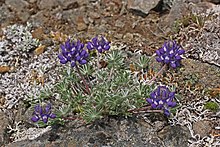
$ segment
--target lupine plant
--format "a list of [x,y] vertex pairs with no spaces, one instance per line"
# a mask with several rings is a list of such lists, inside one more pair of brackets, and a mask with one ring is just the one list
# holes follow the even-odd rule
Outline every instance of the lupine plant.
[[78,63],[79,65],[83,65],[87,63],[87,59],[89,56],[88,52],[84,49],[84,44],[79,41],[78,41],[75,43],[70,41],[70,39],[69,39],[64,43],[66,44],[61,45],[62,52],[58,56],[59,59],[61,64],[65,64],[69,62],[71,63],[71,67],[75,67],[80,76],[81,77],[86,88],[87,93],[90,93],[89,88],[89,86],[84,77],[85,76],[82,76],[78,67]]
[[156,54],[158,57],[156,59],[157,61],[162,63],[165,64],[166,64],[173,68],[176,68],[180,66],[180,62],[182,58],[181,55],[185,53],[185,49],[184,51],[175,41],[168,41],[163,44],[163,47],[157,50],[156,49]]
[[66,44],[61,45],[62,52],[58,56],[59,60],[60,58],[60,63],[63,64],[67,64],[65,63],[70,62],[72,67],[78,66],[76,65],[78,64],[82,65],[87,63],[88,54],[86,50],[82,49],[84,48],[84,43],[83,45],[80,41],[76,41],[78,42],[74,44],[74,42],[70,42],[70,39],[69,39],[64,43]]
[[[175,94],[174,90],[171,92],[167,86],[160,86],[156,87],[156,84],[152,84],[144,83],[134,79],[134,77],[128,67],[131,61],[130,59],[124,60],[131,57],[127,52],[120,50],[111,50],[111,44],[103,37],[95,37],[85,45],[79,41],[73,43],[69,38],[61,47],[61,52],[58,56],[61,64],[66,64],[70,62],[71,68],[68,72],[64,71],[64,79],[56,84],[53,92],[60,96],[59,97],[62,106],[58,108],[60,112],[59,117],[66,120],[72,120],[77,117],[86,121],[87,123],[104,117],[110,115],[122,115],[126,116],[139,111],[140,110],[146,112],[162,112],[167,116],[171,115],[169,109],[175,107],[176,102],[174,102]],[[181,57],[180,56],[185,52],[173,41],[165,43],[162,48],[156,51],[157,56],[157,61],[174,68],[177,68],[180,64]],[[43,121],[46,122],[48,118],[52,118],[54,116],[51,112],[49,113],[48,108],[41,112],[39,106],[35,108],[35,112],[32,120],[35,122],[44,117]],[[136,59],[134,64],[139,66],[141,68],[146,68],[149,64],[149,58],[142,54],[139,60]],[[97,56],[90,56],[93,50],[97,51]],[[97,61],[98,66],[94,66],[94,62],[95,58],[99,58],[95,61]],[[106,65],[99,65],[101,61]],[[70,115],[74,115],[74,117],[69,117]]]
[[33,115],[31,119],[33,122],[38,122],[40,120],[44,122],[45,124],[47,123],[49,118],[52,119],[56,118],[56,116],[53,112],[52,114],[51,108],[51,104],[49,103],[45,106],[43,106],[39,104],[36,105],[34,109]]
[[159,72],[156,74],[154,78],[147,83],[150,84],[151,84],[156,78],[164,69],[166,67],[170,67],[174,69],[175,69],[181,65],[181,61],[182,59],[181,54],[182,56],[185,52],[185,50],[181,48],[182,47],[175,42],[177,41],[168,41],[163,44],[162,48],[156,50],[156,56],[157,54],[156,60],[161,63],[163,64],[163,65]]
[[150,104],[153,109],[161,109],[163,110],[165,115],[169,116],[170,114],[169,109],[174,107],[176,106],[176,102],[173,101],[175,96],[175,92],[171,92],[168,88],[169,87],[163,86],[158,86],[157,89],[155,89],[152,93],[151,91],[150,98],[147,98],[146,101]]

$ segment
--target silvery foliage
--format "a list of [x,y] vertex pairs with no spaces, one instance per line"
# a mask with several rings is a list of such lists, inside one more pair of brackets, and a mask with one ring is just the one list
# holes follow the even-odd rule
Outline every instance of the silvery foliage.
[[87,80],[90,85],[91,94],[85,94],[83,88],[82,82],[74,69],[64,72],[64,79],[56,84],[52,94],[57,94],[64,104],[62,109],[61,116],[69,114],[69,112],[78,113],[79,117],[82,117],[86,122],[90,122],[108,115],[122,115],[126,116],[130,114],[127,109],[139,108],[146,104],[145,97],[149,95],[151,90],[152,92],[153,86],[149,86],[142,83],[136,80],[129,69],[130,61],[126,52],[121,51],[117,50],[112,50],[106,54],[102,54],[101,59],[108,63],[103,68],[99,68],[98,69],[93,59],[92,61],[80,67],[81,73],[85,76]]
[[26,53],[36,48],[39,44],[39,40],[33,38],[31,33],[32,25],[29,23],[28,22],[26,26],[15,24],[2,29],[3,31],[3,38],[4,39],[0,40],[0,56],[1,62],[5,62],[9,61],[13,59],[13,55],[14,57],[17,56],[22,55],[26,56]]

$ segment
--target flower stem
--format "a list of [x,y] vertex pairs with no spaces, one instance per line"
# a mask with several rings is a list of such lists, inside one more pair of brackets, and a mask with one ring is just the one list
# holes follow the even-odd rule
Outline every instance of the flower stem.
[[111,77],[113,73],[113,68],[111,68],[108,79],[109,82],[111,79]]
[[76,69],[80,76],[83,81],[84,85],[86,88],[86,93],[89,94],[90,94],[89,86],[85,79],[85,78],[81,73],[77,65],[76,64]]
[[99,52],[97,50],[97,68],[99,69],[100,68],[99,61],[100,60],[99,57]]
[[138,114],[136,113],[144,112],[146,112],[153,113],[151,112],[156,113],[154,112],[159,113],[163,113],[163,111],[161,110],[153,110],[149,109],[152,107],[150,106],[146,106],[146,107],[135,109],[131,109],[127,111],[129,112]]
[[166,66],[166,64],[159,70],[160,71],[155,74],[155,75],[151,80],[147,82],[148,85],[152,85],[152,83],[156,78],[159,74],[161,74],[163,70]]

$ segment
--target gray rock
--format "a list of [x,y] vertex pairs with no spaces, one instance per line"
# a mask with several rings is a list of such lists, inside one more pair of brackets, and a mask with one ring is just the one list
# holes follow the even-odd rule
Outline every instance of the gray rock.
[[27,11],[23,11],[25,12],[19,12],[17,13],[19,18],[22,22],[25,22],[29,19],[30,15]]
[[188,14],[189,14],[189,12],[187,8],[188,6],[185,2],[181,1],[178,1],[174,3],[169,13],[164,20],[161,21],[161,26],[166,27],[172,27],[172,26],[177,19],[181,19],[184,16]]
[[220,0],[206,0],[204,1],[210,2],[216,4],[220,4]]
[[29,3],[33,3],[37,2],[37,0],[28,0]]
[[119,18],[117,21],[116,19],[115,25],[116,27],[123,28],[125,25],[124,21],[123,23]]
[[[210,20],[206,20],[208,21],[203,20],[204,25],[203,26],[199,35],[195,36],[194,38],[190,37],[184,42],[186,48],[190,46],[190,49],[186,55],[189,56],[193,57],[193,58],[201,60],[204,62],[205,62],[216,65],[216,66],[220,67],[220,34],[219,29],[220,15],[219,10],[220,10],[218,5],[206,11],[208,12],[202,15],[206,15],[210,13],[215,13],[211,16],[214,17]],[[188,28],[187,28],[183,30],[182,33],[186,33],[188,36],[193,35],[193,31],[192,34],[188,33],[189,32]]]
[[0,111],[0,121],[1,119],[0,124],[0,146],[4,145],[2,144],[4,140],[4,136],[5,130],[8,124],[9,123],[7,118],[5,114],[3,113],[5,112]]
[[149,12],[152,9],[156,7],[160,0],[128,0],[127,8],[130,10],[131,10],[137,14],[137,15],[146,16]]
[[123,40],[124,39],[127,41],[131,41],[134,37],[135,36],[131,33],[127,33],[123,36]]
[[26,9],[29,5],[29,3],[23,0],[6,0],[5,3],[9,8],[16,12],[21,12],[25,10],[23,9]]
[[212,125],[210,121],[202,120],[200,121],[198,121],[193,124],[193,129],[195,133],[195,134],[199,134],[201,138],[205,137],[205,136],[209,135],[212,129]]
[[79,6],[78,0],[58,0],[59,3],[63,9],[67,10],[72,9],[80,7]]
[[87,25],[85,23],[81,22],[77,24],[77,30],[79,31],[83,31],[87,29]]
[[29,20],[33,25],[34,26],[41,26],[48,21],[48,17],[46,16],[48,12],[46,11],[42,11],[44,10],[40,11],[34,15],[31,16]]
[[1,11],[0,16],[0,25],[1,27],[8,26],[6,25],[11,22],[9,21],[14,18],[14,13],[9,11],[9,10],[5,4],[3,4],[0,8],[0,13]]
[[59,4],[57,0],[41,0],[39,1],[38,1],[37,5],[40,10],[46,9],[50,10],[58,6]]
[[88,14],[90,18],[95,19],[96,19],[100,18],[100,14],[96,12],[89,12],[89,14]]
[[17,13],[18,18],[22,21],[25,22],[27,21],[30,16],[29,11],[28,13],[28,9],[29,3],[23,0],[8,0],[6,1],[5,2],[5,3],[7,6],[9,8],[16,13]]
[[176,147],[176,146],[180,147],[184,147],[188,146],[188,140],[191,136],[189,131],[187,127],[176,126],[170,127],[172,126],[166,126],[166,127],[162,129],[162,130],[158,132],[158,136],[163,140],[165,146],[170,147]]

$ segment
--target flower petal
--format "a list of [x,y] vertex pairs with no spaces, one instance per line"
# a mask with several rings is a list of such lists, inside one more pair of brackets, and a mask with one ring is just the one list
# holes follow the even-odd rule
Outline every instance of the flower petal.
[[42,115],[41,118],[42,116],[42,121],[45,123],[49,122],[48,121],[48,115]]
[[51,109],[51,105],[52,104],[48,103],[45,108],[45,112],[47,115],[50,111]]
[[153,102],[153,100],[149,98],[147,98],[146,101],[150,104],[154,103]]
[[160,62],[164,61],[159,57],[158,57],[155,59],[159,62]]
[[175,57],[176,60],[181,60],[183,58],[179,55],[178,55],[176,56]]
[[92,43],[90,42],[88,42],[86,47],[87,47],[88,50],[90,50],[94,49],[94,47]]
[[56,118],[56,115],[52,113],[52,114],[49,115],[49,117],[53,119]]
[[87,63],[87,61],[85,60],[80,60],[80,62],[78,63],[82,64],[82,65]]
[[74,67],[75,67],[76,63],[75,61],[71,61],[71,66]]
[[58,57],[60,60],[61,65],[62,64],[66,64],[68,62],[67,58],[66,58],[61,54],[59,54]]
[[151,104],[151,106],[154,110],[155,109],[157,108],[157,104],[156,106],[153,102],[153,104]]
[[172,68],[176,68],[177,67],[176,63],[170,63],[170,65]]
[[109,42],[108,44],[106,44],[103,46],[104,50],[109,50],[110,48]]
[[82,50],[82,52],[80,54],[81,57],[85,55],[87,53],[86,50]]
[[156,99],[156,95],[157,97],[156,92],[152,92],[150,95],[150,96],[152,99]]
[[175,95],[175,92],[170,92],[169,94],[169,98],[172,98],[173,99]]
[[161,54],[159,50],[156,50],[156,53],[159,57]]
[[176,106],[176,102],[169,101],[168,103],[167,101],[167,105],[170,107],[175,107]]
[[178,50],[178,54],[181,55],[185,53],[185,50],[181,49],[182,50]]
[[165,109],[164,112],[165,115],[167,116],[171,115],[170,114],[169,110]]
[[30,119],[34,122],[35,122],[39,121],[40,117],[36,115],[35,115]]

